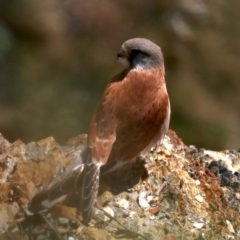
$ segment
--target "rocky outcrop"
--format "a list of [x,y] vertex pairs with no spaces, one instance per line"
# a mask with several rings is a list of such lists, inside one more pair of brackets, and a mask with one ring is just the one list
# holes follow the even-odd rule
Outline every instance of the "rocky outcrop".
[[[152,149],[150,153],[142,156],[131,166],[126,166],[112,175],[102,176],[99,195],[94,217],[88,227],[81,224],[81,216],[76,213],[76,209],[70,204],[59,204],[50,209],[49,213],[44,213],[45,218],[51,223],[56,231],[65,239],[153,239],[240,239],[240,224],[239,219],[240,207],[240,153],[233,150],[216,152],[185,145],[173,131],[169,131],[162,145]],[[1,180],[0,211],[1,219],[0,226],[1,234],[0,239],[26,239],[28,229],[29,219],[24,213],[23,209],[27,207],[34,195],[46,188],[67,170],[69,165],[77,159],[85,140],[86,136],[82,135],[71,139],[62,147],[52,137],[33,143],[25,144],[19,140],[13,143],[8,143],[1,135],[0,144],[0,174]],[[44,222],[38,222],[37,217],[31,218],[31,222],[36,221],[32,234],[38,239],[57,239],[54,232],[50,230]],[[75,197],[75,202],[79,200]]]

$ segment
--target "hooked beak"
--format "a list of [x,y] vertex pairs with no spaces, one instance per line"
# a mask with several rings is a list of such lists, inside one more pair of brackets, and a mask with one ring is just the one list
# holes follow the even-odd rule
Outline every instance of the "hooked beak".
[[122,58],[127,58],[127,55],[126,50],[125,52],[122,48],[118,53],[117,55],[117,59]]
[[120,51],[119,53],[118,51],[117,58],[117,59],[125,57],[124,56],[124,55],[122,51]]

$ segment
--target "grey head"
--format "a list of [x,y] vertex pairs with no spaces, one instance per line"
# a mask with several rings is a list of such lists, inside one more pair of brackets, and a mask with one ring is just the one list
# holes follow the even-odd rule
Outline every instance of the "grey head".
[[144,38],[134,38],[124,42],[117,56],[118,60],[127,68],[133,69],[146,70],[157,68],[164,67],[164,64],[163,55],[160,47],[155,44],[149,40]]

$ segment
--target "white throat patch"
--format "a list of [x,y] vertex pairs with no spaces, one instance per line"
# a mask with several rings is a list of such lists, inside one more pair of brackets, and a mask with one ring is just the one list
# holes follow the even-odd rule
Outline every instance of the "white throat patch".
[[129,61],[125,58],[123,58],[119,57],[118,60],[123,67],[125,68],[129,68],[130,66]]

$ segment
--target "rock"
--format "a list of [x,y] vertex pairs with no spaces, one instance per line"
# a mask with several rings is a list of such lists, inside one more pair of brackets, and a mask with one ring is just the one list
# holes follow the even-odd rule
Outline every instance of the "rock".
[[[109,207],[104,207],[103,210],[107,212],[107,215],[108,213],[111,217],[115,217],[113,216],[115,215],[113,209]],[[111,219],[109,217],[105,215],[105,216],[104,220],[107,221]]]
[[197,222],[193,223],[193,226],[198,229],[201,229],[204,225],[204,223],[200,222]]
[[117,204],[118,204],[118,206],[124,209],[128,209],[129,207],[129,201],[128,201],[125,199],[120,199]]
[[[238,181],[238,172],[230,172],[227,165],[214,158],[228,154],[229,159],[236,157],[234,152],[212,154],[207,150],[201,150],[190,148],[184,145],[174,132],[170,131],[164,141],[167,141],[167,150],[164,145],[153,148],[150,154],[145,155],[144,167],[149,176],[142,179],[138,161],[132,166],[129,172],[119,169],[118,173],[113,173],[115,178],[120,174],[121,182],[117,179],[116,183],[122,190],[127,184],[126,191],[115,192],[110,190],[103,191],[98,198],[98,207],[104,205],[103,209],[114,218],[110,221],[107,215],[97,208],[89,227],[81,227],[81,215],[76,214],[76,208],[69,206],[71,201],[54,206],[46,216],[49,221],[62,235],[74,238],[74,234],[83,239],[115,239],[119,236],[130,239],[144,237],[151,240],[166,239],[186,239],[186,233],[189,240],[201,238],[214,239],[238,238],[240,230],[239,212],[240,198],[236,188],[232,184]],[[0,186],[1,190],[0,203],[0,227],[4,232],[1,237],[5,240],[18,239],[19,231],[13,232],[19,222],[24,220],[25,215],[21,213],[18,204],[27,205],[36,192],[40,191],[48,186],[51,180],[56,178],[63,173],[68,166],[78,157],[79,151],[81,145],[77,138],[71,139],[71,144],[62,147],[50,138],[43,140],[36,144],[30,144],[28,148],[31,154],[26,154],[26,145],[20,142],[4,146],[2,154],[15,158],[17,155],[14,172],[9,171],[11,182],[3,182]],[[34,237],[41,239],[47,239],[51,233],[45,223],[35,228],[40,232]],[[219,185],[222,174],[229,179],[229,183],[224,186]],[[219,174],[212,173],[209,168],[210,162],[212,166],[217,166]],[[14,187],[19,187],[25,191],[29,197],[28,202],[25,195]],[[30,148],[40,146],[36,152]],[[105,189],[109,182],[103,182]],[[74,194],[74,199],[78,205],[78,200]],[[26,222],[21,226],[26,226],[26,231],[28,226]],[[160,192],[158,187],[164,184]],[[136,179],[131,177],[140,174]],[[0,167],[0,174],[2,169],[3,163]],[[34,160],[28,159],[30,155]],[[6,224],[10,227],[6,230]],[[115,219],[122,224],[116,223]],[[5,201],[9,198],[8,203]]]
[[197,195],[196,197],[195,195],[195,199],[199,202],[203,202],[204,200],[204,199],[201,195]]

